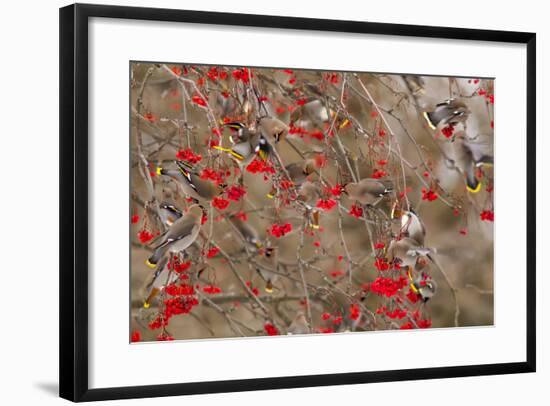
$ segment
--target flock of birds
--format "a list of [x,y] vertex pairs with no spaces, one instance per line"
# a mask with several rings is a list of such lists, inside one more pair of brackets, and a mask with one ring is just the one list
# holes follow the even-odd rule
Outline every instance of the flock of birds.
[[[184,213],[173,204],[161,203],[159,214],[168,230],[156,240],[152,254],[145,263],[155,270],[148,284],[143,307],[148,308],[163,287],[175,281],[161,276],[166,269],[167,262],[172,256],[186,251],[199,238],[205,207],[216,197],[222,193],[227,186],[202,178],[192,166],[182,161],[174,161],[173,165],[157,168],[157,174],[175,181],[182,192],[194,202]],[[426,229],[421,219],[412,208],[391,214],[400,220],[400,229],[388,245],[384,252],[389,263],[405,269],[408,276],[410,289],[425,303],[436,294],[437,284],[426,270],[427,264],[433,261],[434,249],[425,246]],[[266,161],[277,155],[276,146],[288,136],[289,126],[279,119],[265,115],[257,119],[250,125],[240,122],[224,123],[231,133],[229,146],[216,145],[212,148],[229,157],[243,170],[255,159]],[[296,202],[303,207],[310,226],[314,228],[319,228],[319,209],[315,206],[320,197],[320,183],[314,180],[316,169],[313,159],[305,159],[301,162],[276,167],[283,178],[289,178],[296,192]],[[477,142],[463,131],[456,131],[453,136],[453,151],[452,164],[463,176],[465,186],[470,193],[477,193],[482,186],[475,172],[479,166],[493,163],[492,154],[485,144]],[[342,191],[352,201],[364,208],[366,213],[395,191],[391,181],[369,178],[365,178],[358,181],[345,184]],[[434,130],[450,125],[454,127],[466,121],[470,112],[466,104],[456,99],[448,99],[423,112],[427,125]],[[244,251],[256,253],[261,252],[276,262],[276,249],[266,245],[253,225],[234,216],[228,216],[228,220],[241,239]],[[328,121],[331,113],[318,98],[310,98],[301,107],[300,116],[307,116],[313,121]],[[310,331],[304,313],[299,312],[286,331],[296,334]],[[277,275],[259,271],[265,282],[265,292],[272,292]],[[268,196],[275,197],[277,192],[275,186]]]

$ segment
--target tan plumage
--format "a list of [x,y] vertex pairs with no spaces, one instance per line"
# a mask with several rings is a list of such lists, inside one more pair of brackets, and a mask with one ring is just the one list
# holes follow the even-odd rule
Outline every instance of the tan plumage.
[[305,315],[303,312],[299,311],[287,329],[287,333],[292,335],[293,334],[307,334],[311,332],[310,328]]
[[423,246],[426,234],[426,230],[424,224],[415,212],[411,210],[412,211],[406,211],[402,214],[401,219],[401,226],[400,231],[401,235],[411,238],[416,241],[418,245]]
[[466,186],[469,192],[476,193],[481,189],[481,183],[476,176],[476,168],[482,164],[493,164],[493,152],[490,143],[477,142],[470,140],[464,132],[460,131],[455,134],[455,139],[453,143],[453,152],[454,164],[465,178]]
[[395,239],[391,241],[387,251],[387,255],[391,262],[399,264],[404,267],[410,267],[415,268],[417,261],[420,257],[426,256],[430,254],[432,250],[424,247],[411,237],[404,237],[397,240]]
[[263,117],[258,120],[258,128],[260,132],[268,141],[272,141],[279,142],[286,134],[289,128],[285,123],[280,120],[276,118],[268,117]]
[[162,202],[159,206],[160,216],[164,224],[168,226],[168,227],[172,226],[175,221],[180,218],[183,214],[180,209],[173,205],[165,202]]
[[252,251],[256,251],[263,246],[263,244],[255,227],[254,227],[248,222],[246,222],[236,217],[231,216],[233,217],[229,217],[229,220],[232,224],[237,230],[240,234],[243,239],[247,244],[247,248]]
[[178,169],[167,169],[160,167],[157,168],[157,174],[170,177],[178,181],[178,183],[181,187],[184,194],[198,201],[208,201],[220,194],[223,190],[223,188],[208,180],[201,179],[199,175],[191,171],[192,170],[183,163],[179,161],[175,161],[176,165]]
[[278,265],[279,251],[278,247],[274,247],[269,245],[262,248],[263,255],[261,261],[256,269],[257,272],[264,281],[265,283],[265,290],[268,294],[273,292],[274,283],[276,283],[279,277],[279,275],[271,270],[277,270]]
[[190,246],[196,239],[200,230],[203,211],[199,205],[192,205],[185,214],[173,223],[173,224],[162,237],[153,254],[146,262],[150,267],[155,267],[167,252],[179,252],[184,250]]
[[306,179],[301,185],[298,191],[298,199],[306,204],[311,207],[315,206],[316,202],[319,197],[319,190],[317,184]]
[[434,108],[430,111],[424,111],[423,115],[430,127],[434,130],[442,126],[449,124],[455,125],[460,122],[465,122],[470,114],[469,108],[462,102],[455,99],[449,99],[434,106]]
[[378,180],[369,178],[366,178],[356,183],[349,183],[345,186],[344,190],[352,200],[355,200],[364,205],[372,205],[379,201],[383,197],[392,191],[392,187]]

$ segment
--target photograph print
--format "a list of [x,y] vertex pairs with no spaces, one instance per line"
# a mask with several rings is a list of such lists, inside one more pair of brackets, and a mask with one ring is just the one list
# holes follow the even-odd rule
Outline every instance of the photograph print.
[[129,220],[130,256],[130,342],[139,342],[323,334],[351,334],[374,331],[424,329],[493,325],[494,174],[494,78],[434,76],[415,74],[330,71],[275,67],[254,67],[131,61],[129,67],[130,163]]

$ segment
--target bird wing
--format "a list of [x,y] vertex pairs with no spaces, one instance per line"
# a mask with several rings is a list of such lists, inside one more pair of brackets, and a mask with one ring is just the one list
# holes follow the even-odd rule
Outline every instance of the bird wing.
[[185,215],[177,220],[170,228],[165,235],[163,242],[161,246],[171,243],[180,239],[188,235],[192,234],[194,226],[197,226],[197,220],[191,216]]

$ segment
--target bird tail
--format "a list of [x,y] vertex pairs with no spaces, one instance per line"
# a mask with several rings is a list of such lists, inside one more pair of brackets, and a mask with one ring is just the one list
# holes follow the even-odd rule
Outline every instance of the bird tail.
[[423,115],[426,120],[428,125],[432,130],[436,130],[437,126],[437,124],[434,124],[433,120],[432,119],[431,113],[427,112],[423,112]]
[[164,251],[164,247],[160,245],[154,252],[145,262],[151,268],[155,268],[159,262],[163,255]]
[[143,305],[144,308],[147,309],[149,308],[152,301],[157,295],[160,291],[158,288],[154,287],[153,287],[144,302]]
[[466,184],[468,191],[472,193],[476,193],[480,191],[481,187],[481,183],[477,178],[475,175],[475,172],[473,168],[467,172],[466,175]]
[[273,291],[273,285],[271,279],[267,280],[265,287],[265,291],[268,293],[272,293]]

